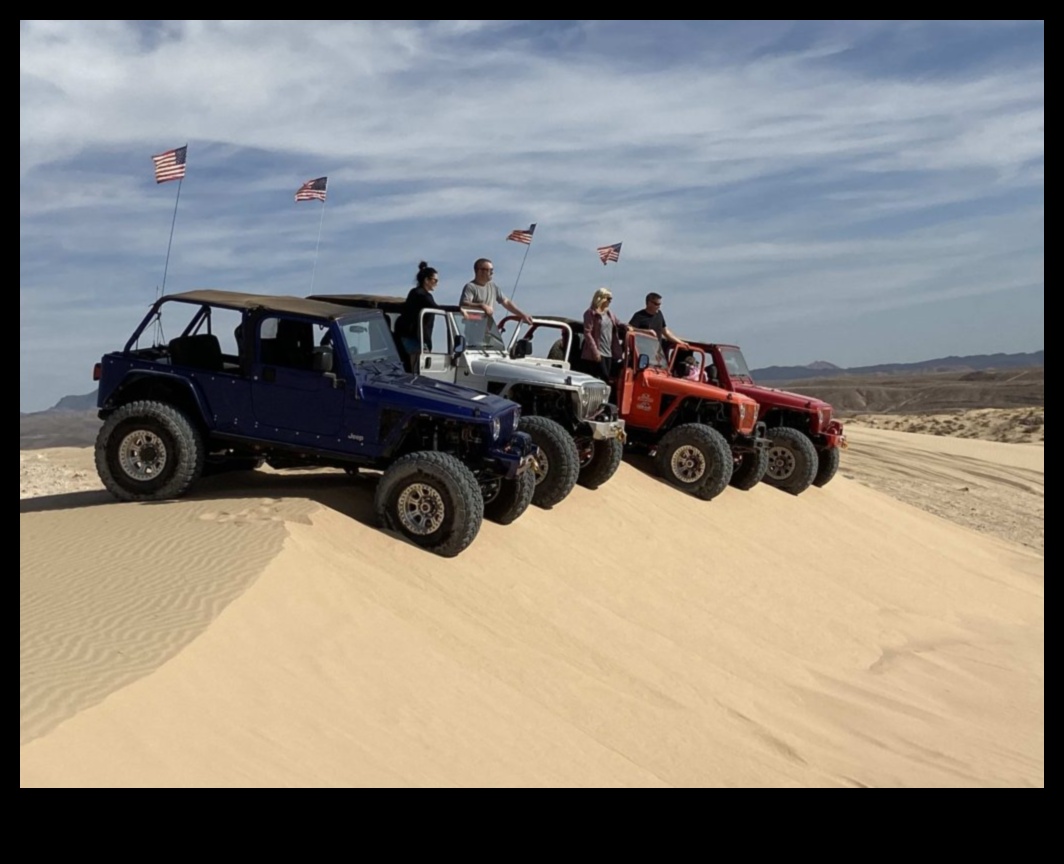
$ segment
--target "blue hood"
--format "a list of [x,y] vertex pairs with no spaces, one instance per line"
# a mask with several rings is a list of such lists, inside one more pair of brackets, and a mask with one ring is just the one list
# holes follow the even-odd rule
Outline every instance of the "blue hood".
[[496,415],[509,413],[517,407],[516,403],[502,397],[479,392],[462,386],[404,372],[402,374],[368,378],[361,383],[360,392],[362,397],[414,411],[421,410],[432,413],[467,418],[483,417],[486,421]]

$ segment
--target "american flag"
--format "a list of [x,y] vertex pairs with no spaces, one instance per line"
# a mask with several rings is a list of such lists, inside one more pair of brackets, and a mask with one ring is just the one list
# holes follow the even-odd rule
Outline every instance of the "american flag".
[[610,261],[618,262],[622,243],[618,243],[597,248],[597,252],[604,266]]
[[528,229],[515,229],[507,236],[506,240],[522,243],[527,245],[531,244],[534,232],[536,228],[536,223],[532,223]]
[[327,177],[320,177],[305,182],[295,193],[295,202],[317,200],[324,202],[326,198]]
[[153,156],[155,179],[157,183],[184,179],[186,167],[187,145]]

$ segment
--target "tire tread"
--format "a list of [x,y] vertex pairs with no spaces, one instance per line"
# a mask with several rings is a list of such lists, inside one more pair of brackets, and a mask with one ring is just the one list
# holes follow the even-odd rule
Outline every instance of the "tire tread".
[[[468,547],[478,534],[484,517],[484,504],[480,488],[471,470],[454,455],[433,451],[418,451],[399,458],[381,475],[375,494],[374,509],[379,525],[405,537],[415,544],[443,557],[454,557]],[[393,519],[389,504],[396,487],[418,475],[425,474],[448,485],[459,527],[443,536],[438,542],[422,542],[422,538],[408,536]]]

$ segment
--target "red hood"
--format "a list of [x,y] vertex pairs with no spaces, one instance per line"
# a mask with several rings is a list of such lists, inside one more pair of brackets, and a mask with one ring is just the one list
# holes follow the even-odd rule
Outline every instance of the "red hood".
[[816,411],[823,408],[831,409],[831,404],[817,398],[759,385],[735,382],[736,390],[752,398],[765,407],[783,407],[807,411]]

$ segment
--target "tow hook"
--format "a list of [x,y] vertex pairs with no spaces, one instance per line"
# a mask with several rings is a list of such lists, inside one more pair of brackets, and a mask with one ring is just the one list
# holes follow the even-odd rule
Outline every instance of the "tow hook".
[[522,459],[518,466],[517,475],[521,475],[530,469],[534,470],[538,465],[535,455],[530,454],[522,458]]

